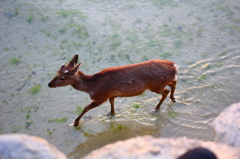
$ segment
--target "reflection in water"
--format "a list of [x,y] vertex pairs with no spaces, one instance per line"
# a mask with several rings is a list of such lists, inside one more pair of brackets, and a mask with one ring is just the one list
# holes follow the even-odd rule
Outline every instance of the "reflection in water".
[[80,158],[87,154],[93,150],[94,150],[107,144],[106,143],[115,143],[113,142],[124,140],[129,138],[129,136],[136,137],[136,136],[147,135],[151,135],[155,137],[160,137],[161,135],[161,129],[160,125],[156,126],[147,125],[141,124],[137,122],[113,122],[115,121],[106,124],[110,126],[108,126],[108,129],[103,131],[104,132],[94,134],[90,134],[87,132],[83,131],[80,129],[79,131],[87,136],[88,140],[84,143],[79,144],[78,146],[74,148],[74,150],[67,156],[70,158]]
[[[239,2],[235,0],[213,0],[203,1],[197,0],[193,1],[187,0],[102,0],[53,0],[49,1],[35,0],[9,0],[0,2],[0,8],[1,14],[0,19],[0,107],[0,133],[24,133],[43,137],[56,146],[71,158],[84,155],[94,149],[112,142],[129,138],[140,135],[149,134],[158,137],[175,137],[186,136],[206,140],[213,140],[213,134],[209,124],[224,108],[233,103],[239,102],[240,50]],[[53,89],[49,89],[47,85],[60,67],[62,63],[67,63],[74,54],[80,54],[81,70],[86,74],[92,74],[100,71],[105,68],[141,62],[152,59],[166,59],[175,62],[179,67],[178,82],[175,96],[178,102],[174,103],[165,100],[159,113],[152,113],[161,96],[148,91],[140,96],[128,98],[117,98],[115,102],[116,110],[115,117],[106,116],[110,110],[110,106],[107,102],[87,113],[81,121],[78,129],[68,126],[79,114],[84,107],[91,102],[87,94],[68,87]]]

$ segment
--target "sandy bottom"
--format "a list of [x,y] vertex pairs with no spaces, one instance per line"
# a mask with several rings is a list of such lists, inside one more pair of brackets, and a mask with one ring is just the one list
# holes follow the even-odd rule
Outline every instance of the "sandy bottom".
[[[0,115],[0,134],[15,133],[23,133],[43,137],[53,144],[71,158],[78,158],[101,146],[117,141],[137,136],[149,134],[156,137],[176,137],[185,136],[209,141],[213,140],[213,133],[209,124],[224,108],[231,104],[239,101],[240,87],[239,83],[240,65],[240,3],[236,0],[185,1],[181,0],[139,0],[133,1],[125,0],[121,1],[115,0],[54,0],[50,1],[42,0],[0,0]],[[107,67],[136,63],[152,59],[165,59],[173,61],[179,65],[178,82],[176,92],[177,104],[166,100],[163,104],[159,113],[152,113],[161,96],[148,91],[140,96],[129,98],[117,98],[115,102],[117,114],[113,117],[106,116],[110,110],[109,102],[107,102],[87,113],[82,119],[78,128],[69,126],[85,106],[91,102],[89,96],[85,93],[75,90],[69,86],[60,88],[51,89],[46,85],[54,76],[63,63],[68,63],[74,54],[78,54],[82,63],[81,70],[86,74],[93,74]]]

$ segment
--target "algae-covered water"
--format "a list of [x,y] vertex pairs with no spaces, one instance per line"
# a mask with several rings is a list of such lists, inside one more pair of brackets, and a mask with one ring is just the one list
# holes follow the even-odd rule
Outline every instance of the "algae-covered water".
[[[93,150],[109,143],[137,136],[149,134],[156,137],[176,137],[185,136],[209,141],[213,141],[213,133],[209,124],[222,110],[232,103],[239,102],[240,86],[239,82],[240,68],[240,1],[234,0],[120,0],[0,0],[0,116],[0,133],[23,133],[43,137],[62,151],[71,159],[80,158]],[[115,102],[116,114],[113,118],[107,115],[110,111],[110,104],[107,102],[85,114],[78,127],[69,126],[87,104],[91,102],[89,96],[85,93],[75,90],[71,86],[52,89],[46,85],[54,76],[63,63],[67,63],[77,53],[80,57],[79,62],[82,62],[81,69],[85,74],[93,74],[105,68],[141,62],[152,59],[165,59],[173,61],[179,66],[178,82],[175,96],[178,102],[174,103],[167,99],[163,104],[159,113],[152,113],[161,96],[148,91],[138,97],[124,98],[117,98]]]

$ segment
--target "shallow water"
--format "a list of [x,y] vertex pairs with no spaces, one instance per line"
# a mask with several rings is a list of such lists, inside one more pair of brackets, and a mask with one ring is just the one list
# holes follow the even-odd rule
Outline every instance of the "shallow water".
[[[0,90],[0,133],[24,133],[43,137],[53,144],[71,158],[80,158],[91,151],[109,143],[137,136],[149,134],[158,137],[176,137],[185,136],[209,141],[213,140],[213,133],[209,124],[222,110],[232,103],[239,102],[240,84],[239,86],[240,63],[240,3],[236,0],[211,0],[207,1],[175,0],[138,0],[134,1],[102,0],[54,0],[50,1],[34,0],[0,0],[0,7]],[[77,91],[70,87],[50,89],[47,85],[61,65],[68,62],[74,54],[79,54],[82,63],[81,70],[86,74],[92,74],[108,67],[136,63],[152,59],[165,59],[173,61],[179,65],[179,71],[176,95],[177,102],[173,103],[167,99],[163,104],[159,113],[153,113],[154,108],[159,101],[160,95],[148,91],[140,96],[128,98],[117,98],[115,102],[116,110],[116,115],[112,117],[107,116],[111,106],[107,102],[85,114],[77,129],[69,126],[78,115],[82,108],[91,102],[87,94]]]

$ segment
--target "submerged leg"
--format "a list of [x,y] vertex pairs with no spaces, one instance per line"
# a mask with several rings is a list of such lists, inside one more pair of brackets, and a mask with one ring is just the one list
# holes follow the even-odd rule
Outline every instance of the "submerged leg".
[[176,101],[174,97],[174,94],[176,86],[177,81],[176,80],[174,81],[167,86],[170,86],[171,87],[171,91],[170,98],[173,102],[177,102]]
[[89,104],[89,105],[85,107],[83,111],[78,117],[79,118],[76,118],[74,123],[74,127],[78,126],[80,120],[85,113],[94,108],[102,104],[104,101],[102,102],[103,101],[99,102],[93,101],[93,102]]
[[110,112],[112,116],[115,114],[114,103],[115,97],[111,97],[110,99],[109,97],[109,101],[111,105],[111,112]]
[[161,94],[162,94],[162,97],[160,101],[156,107],[156,111],[157,111],[161,108],[160,107],[165,99],[166,99],[167,96],[170,91],[171,90],[165,89],[164,89]]

